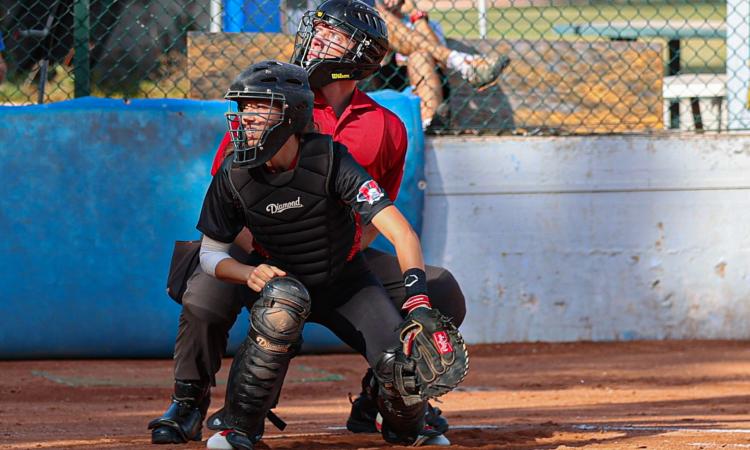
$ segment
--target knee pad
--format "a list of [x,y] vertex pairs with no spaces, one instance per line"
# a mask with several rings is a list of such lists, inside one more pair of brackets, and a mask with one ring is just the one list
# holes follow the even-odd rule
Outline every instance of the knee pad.
[[309,293],[302,283],[292,277],[276,277],[266,283],[259,298],[251,309],[251,325],[249,335],[255,345],[270,353],[286,353],[298,347],[301,340],[302,329],[311,309],[311,299]]
[[405,380],[398,374],[404,372],[397,369],[399,355],[394,349],[384,351],[377,363],[374,371],[377,382],[377,393],[376,397],[378,409],[383,419],[381,432],[386,441],[396,444],[412,444],[424,428],[427,402],[411,395],[404,395],[413,383],[416,392],[415,378],[407,376]]

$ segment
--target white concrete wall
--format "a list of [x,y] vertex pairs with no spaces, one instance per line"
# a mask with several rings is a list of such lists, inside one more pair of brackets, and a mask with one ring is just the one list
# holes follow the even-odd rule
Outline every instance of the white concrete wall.
[[750,135],[697,135],[662,136],[623,136],[544,138],[434,138],[427,141],[426,164],[427,192],[423,241],[427,262],[449,268],[460,282],[467,299],[468,314],[462,329],[468,342],[608,340],[718,338],[750,338]]

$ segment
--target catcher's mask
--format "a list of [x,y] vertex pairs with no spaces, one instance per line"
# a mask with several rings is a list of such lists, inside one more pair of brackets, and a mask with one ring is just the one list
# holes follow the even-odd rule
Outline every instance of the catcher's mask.
[[[298,28],[295,41],[295,51],[291,61],[305,68],[309,74],[311,87],[319,88],[335,81],[344,80],[361,80],[380,69],[380,63],[388,50],[388,35],[385,22],[374,8],[359,0],[327,0],[316,9],[305,13]],[[347,42],[315,42],[315,32],[326,26],[347,35]]]
[[226,114],[231,140],[234,146],[234,165],[248,167],[257,167],[270,160],[293,134],[303,132],[312,119],[313,101],[314,96],[310,88],[305,70],[296,65],[274,61],[264,61],[252,65],[241,73],[231,84],[225,96],[229,103],[229,110]]

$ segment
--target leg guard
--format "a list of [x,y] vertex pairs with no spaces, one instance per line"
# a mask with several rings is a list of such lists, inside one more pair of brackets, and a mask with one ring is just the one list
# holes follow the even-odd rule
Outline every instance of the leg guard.
[[415,443],[424,430],[427,401],[415,401],[411,399],[407,402],[395,386],[395,367],[397,356],[395,349],[385,351],[376,365],[375,374],[378,383],[377,406],[383,419],[381,431],[385,440],[390,443],[411,445]]
[[251,323],[248,335],[235,356],[229,375],[225,406],[220,420],[227,429],[233,429],[245,434],[255,443],[262,436],[263,422],[269,411],[273,407],[279,393],[291,359],[296,353],[301,345],[301,334],[304,323],[310,312],[311,305],[309,293],[298,280],[288,277],[274,278],[266,284],[259,299],[251,308]]
[[175,380],[175,392],[172,397],[172,402],[163,416],[150,422],[147,427],[152,430],[152,443],[157,444],[184,443],[193,440],[199,441],[202,437],[201,431],[202,423],[207,411],[210,401],[210,388],[208,383],[194,382],[188,382]]

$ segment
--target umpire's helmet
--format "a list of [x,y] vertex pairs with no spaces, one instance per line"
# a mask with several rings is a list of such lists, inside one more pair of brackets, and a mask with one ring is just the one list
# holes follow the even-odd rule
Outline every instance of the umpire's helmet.
[[[293,134],[302,133],[311,122],[314,96],[310,88],[306,71],[300,67],[292,64],[269,60],[253,64],[237,76],[228,89],[225,99],[238,103],[235,113],[230,102],[230,111],[226,113],[231,139],[234,145],[234,163],[241,166],[254,167],[262,165],[273,157]],[[243,104],[253,101],[271,104],[269,110],[260,112],[243,112]]]
[[[388,51],[388,35],[385,22],[374,8],[359,0],[328,0],[321,4],[316,10],[305,13],[299,26],[295,42],[295,49],[292,62],[305,68],[309,74],[311,87],[318,88],[335,81],[345,79],[360,80],[370,75],[379,69],[381,61]],[[315,27],[319,24],[325,24],[350,36],[346,46],[328,41],[323,50],[314,55],[309,55],[315,32]],[[339,52],[330,52],[336,46],[345,53],[339,57]]]

